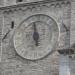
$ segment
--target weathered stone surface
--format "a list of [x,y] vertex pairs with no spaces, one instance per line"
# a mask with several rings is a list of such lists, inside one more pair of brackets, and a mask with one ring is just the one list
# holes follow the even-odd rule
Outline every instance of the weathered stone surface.
[[[73,0],[71,1],[71,33],[70,33],[70,45],[72,45],[75,44],[75,0]],[[71,66],[71,75],[75,75],[75,68],[74,68],[75,67],[75,59],[74,60],[70,60],[70,66]],[[75,56],[75,55],[74,55]],[[75,57],[74,57],[75,58]]]
[[[53,17],[53,18],[56,22],[57,23],[59,28],[60,28],[60,34],[59,47],[60,49],[69,44],[70,38],[69,36],[66,36],[66,31],[64,27],[61,25],[64,23],[68,29],[70,25],[70,22],[71,22],[73,26],[71,26],[71,30],[73,30],[75,25],[74,24],[74,14],[71,14],[72,17],[70,21],[70,14],[70,13],[74,13],[74,9],[75,5],[73,1],[72,4],[72,11],[70,11],[70,3],[66,1],[61,2],[63,1],[58,2],[58,1],[56,2],[47,3],[41,4],[37,4],[25,6],[23,8],[22,4],[21,6],[12,7],[14,8],[9,7],[9,9],[5,8],[4,13],[4,23],[3,21],[4,25],[2,35],[3,37],[9,30],[11,31],[7,36],[5,40],[4,38],[2,49],[1,63],[0,68],[1,68],[0,71],[1,74],[0,75],[58,75],[59,73],[59,54],[56,52],[55,52],[51,55],[49,55],[43,59],[38,61],[31,61],[24,59],[16,53],[13,42],[13,36],[15,28],[23,21],[29,16],[36,14],[46,14],[52,17]],[[15,0],[10,0],[4,5],[10,5],[15,4]],[[75,36],[74,33],[71,32],[71,41],[72,39],[71,43],[73,42],[74,44],[74,40]],[[15,26],[13,30],[11,28],[11,21],[14,21]],[[68,44],[67,42],[65,43],[66,40],[68,40]],[[0,24],[2,24],[1,21]]]
[[75,0],[72,0],[71,7],[71,33],[70,38],[71,36],[70,41],[71,45],[75,43],[75,39],[74,41],[75,37]]

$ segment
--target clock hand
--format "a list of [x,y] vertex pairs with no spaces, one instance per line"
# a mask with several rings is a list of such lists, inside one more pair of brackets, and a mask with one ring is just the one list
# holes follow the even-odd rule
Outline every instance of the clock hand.
[[33,38],[35,42],[36,47],[37,46],[38,46],[39,35],[37,31],[35,23],[34,24],[33,26],[34,28]]
[[33,26],[34,28],[34,32],[37,31],[35,22]]
[[38,42],[39,36],[38,32],[34,32],[33,34],[33,38],[36,44],[34,45],[38,46]]

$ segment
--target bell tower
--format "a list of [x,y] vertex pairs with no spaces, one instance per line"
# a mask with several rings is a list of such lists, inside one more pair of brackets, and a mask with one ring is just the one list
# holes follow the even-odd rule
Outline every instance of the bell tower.
[[[69,53],[69,49],[68,48],[66,51],[67,46],[69,48],[70,44],[70,35],[71,17],[71,4],[70,0],[0,0],[0,6],[2,6],[4,7],[0,7],[0,33],[2,37],[0,48],[1,49],[0,56],[1,56],[0,60],[2,64],[1,63],[0,75],[62,75],[60,74],[66,75],[67,75],[66,71],[67,71],[65,67],[65,74],[64,74],[63,74],[64,70],[64,68],[65,64],[68,70],[69,66],[67,62],[68,60],[67,56],[65,59],[64,54],[66,55]],[[68,75],[69,75],[69,69],[68,71]],[[60,65],[59,62],[59,58],[60,60]],[[64,62],[64,67],[63,65]],[[74,20],[73,22],[75,22]],[[60,71],[59,69],[60,67]],[[63,69],[63,73],[62,71]]]

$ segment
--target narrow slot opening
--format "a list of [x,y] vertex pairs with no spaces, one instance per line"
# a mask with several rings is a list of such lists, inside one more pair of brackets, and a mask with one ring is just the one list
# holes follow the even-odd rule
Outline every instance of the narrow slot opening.
[[14,26],[14,21],[12,21],[11,23],[11,27],[13,30]]

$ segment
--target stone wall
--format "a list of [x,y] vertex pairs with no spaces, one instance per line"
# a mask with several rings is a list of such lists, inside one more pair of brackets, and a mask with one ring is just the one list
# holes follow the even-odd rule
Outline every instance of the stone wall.
[[[0,53],[2,53],[4,53],[0,55],[2,55],[2,66],[3,66],[0,73],[2,72],[2,74],[0,74],[1,75],[20,75],[18,74],[22,75],[22,74],[24,75],[25,73],[29,75],[28,71],[29,69],[33,69],[34,70],[36,68],[36,70],[39,69],[38,72],[42,73],[41,72],[40,70],[43,69],[44,72],[45,70],[46,75],[47,75],[47,74],[49,71],[50,70],[51,75],[58,75],[58,65],[57,61],[58,62],[59,55],[56,51],[52,56],[50,56],[47,58],[46,58],[43,60],[33,62],[32,60],[31,62],[29,61],[24,59],[17,55],[13,46],[13,41],[11,37],[9,36],[11,36],[13,32],[12,32],[7,36],[7,40],[6,38],[3,43],[4,47],[3,46],[3,51],[1,52],[1,44],[0,47]],[[3,37],[10,28],[11,26],[11,21],[14,21],[15,25],[15,27],[19,25],[21,21],[25,19],[26,13],[30,14],[31,15],[29,12],[32,11],[34,15],[34,13],[37,11],[35,11],[37,7],[38,14],[39,13],[40,5],[36,5],[36,7],[35,9],[35,5],[34,5],[31,7],[27,6],[29,7],[20,8],[16,7],[18,8],[12,8],[12,10],[4,9],[4,15],[1,14],[0,17],[0,34],[2,34],[2,28],[3,22],[4,24],[3,31],[3,35],[0,35],[1,38],[1,36]],[[70,21],[71,23],[70,44],[71,46],[74,42],[75,44],[75,24],[74,26],[75,22],[75,0],[72,0],[71,7],[71,21]],[[54,4],[56,3],[53,3],[52,6],[53,7],[49,9],[52,11],[54,11],[56,12],[55,16],[59,16],[59,14],[57,14],[58,12],[59,11],[59,13],[62,14],[61,10],[60,12],[59,9],[60,9],[63,11],[63,9],[66,14],[67,14],[64,7],[64,3],[61,4],[63,4],[62,8],[63,7],[62,9],[60,8],[59,7],[61,6],[57,5],[56,9],[54,9]],[[61,39],[60,41],[62,41],[60,44],[61,46],[61,48],[64,43],[62,43],[63,41],[63,39],[65,38],[62,38],[62,36],[66,35],[65,34],[65,31],[64,33],[63,29],[61,25]],[[8,0],[8,1],[7,3],[6,0],[5,0],[6,4],[5,2],[5,5],[9,5],[16,4],[16,2],[15,4],[16,0]],[[49,8],[45,6],[43,6],[43,11],[45,8],[45,12],[49,12],[48,11]],[[65,15],[63,18],[64,23],[68,26],[69,24],[65,21],[66,19]],[[72,72],[71,72],[72,74],[71,75],[74,75],[75,73],[73,74],[74,67],[73,68],[72,66],[74,66],[74,65],[75,64],[71,65],[72,68]],[[4,17],[4,23],[3,21],[3,16]],[[60,16],[59,20],[62,19]],[[33,1],[35,0],[31,0],[29,1]],[[37,63],[38,63],[40,64],[37,65]],[[29,72],[31,73],[30,70]],[[23,0],[25,1],[27,0]],[[32,9],[33,7],[33,11]],[[57,11],[55,10],[58,10],[58,11]],[[70,17],[68,18],[70,19]],[[30,64],[30,68],[29,66]],[[34,73],[36,72],[32,72]],[[39,73],[38,75],[40,75]],[[50,60],[52,61],[49,61]],[[35,66],[36,64],[36,67]]]
[[4,0],[0,0],[0,7],[4,5]]
[[3,15],[1,10],[0,13],[0,61],[1,63],[1,59],[2,49],[2,33],[3,21]]
[[71,7],[71,37],[70,41],[71,45],[75,43],[75,0],[72,0]]
[[7,6],[16,4],[16,0],[4,0],[4,6]]
[[27,3],[40,1],[61,1],[59,0],[3,0],[4,2],[4,6],[8,6],[18,4]]
[[[75,45],[75,0],[71,0],[71,27],[70,31],[71,29],[70,36],[70,45],[71,47],[74,43]],[[75,56],[73,60],[70,60],[70,65],[71,63],[70,67],[71,65],[71,75],[75,75]]]
[[[43,58],[43,60],[36,61],[32,61],[24,59],[19,55],[16,53],[13,43],[13,34],[14,34],[13,32],[18,25],[29,16],[36,14],[45,14],[50,16],[53,17],[53,18],[57,23],[59,25],[61,36],[59,41],[60,45],[60,48],[64,48],[61,46],[64,46],[66,44],[65,41],[67,38],[65,40],[66,35],[65,37],[65,32],[66,32],[64,27],[62,25],[62,21],[69,29],[70,23],[70,13],[67,13],[70,11],[69,6],[70,8],[70,3],[65,1],[66,2],[55,2],[40,4],[34,4],[29,6],[29,5],[23,7],[21,6],[22,7],[18,6],[14,7],[4,8],[3,13],[4,20],[3,25],[4,23],[2,30],[3,28],[2,36],[4,36],[10,29],[11,31],[11,22],[14,21],[15,26],[14,30],[10,32],[6,38],[5,40],[4,38],[2,49],[1,64],[2,66],[1,71],[2,75],[26,75],[24,74],[29,75],[51,75],[49,74],[53,75],[57,75],[60,73],[58,72],[59,66],[59,54],[56,52],[55,51],[52,55],[48,55],[48,57]],[[63,38],[61,37],[64,36]]]
[[28,3],[33,2],[42,1],[44,0],[20,0],[22,1],[18,0],[4,0],[4,5],[6,6],[18,4],[23,3]]

